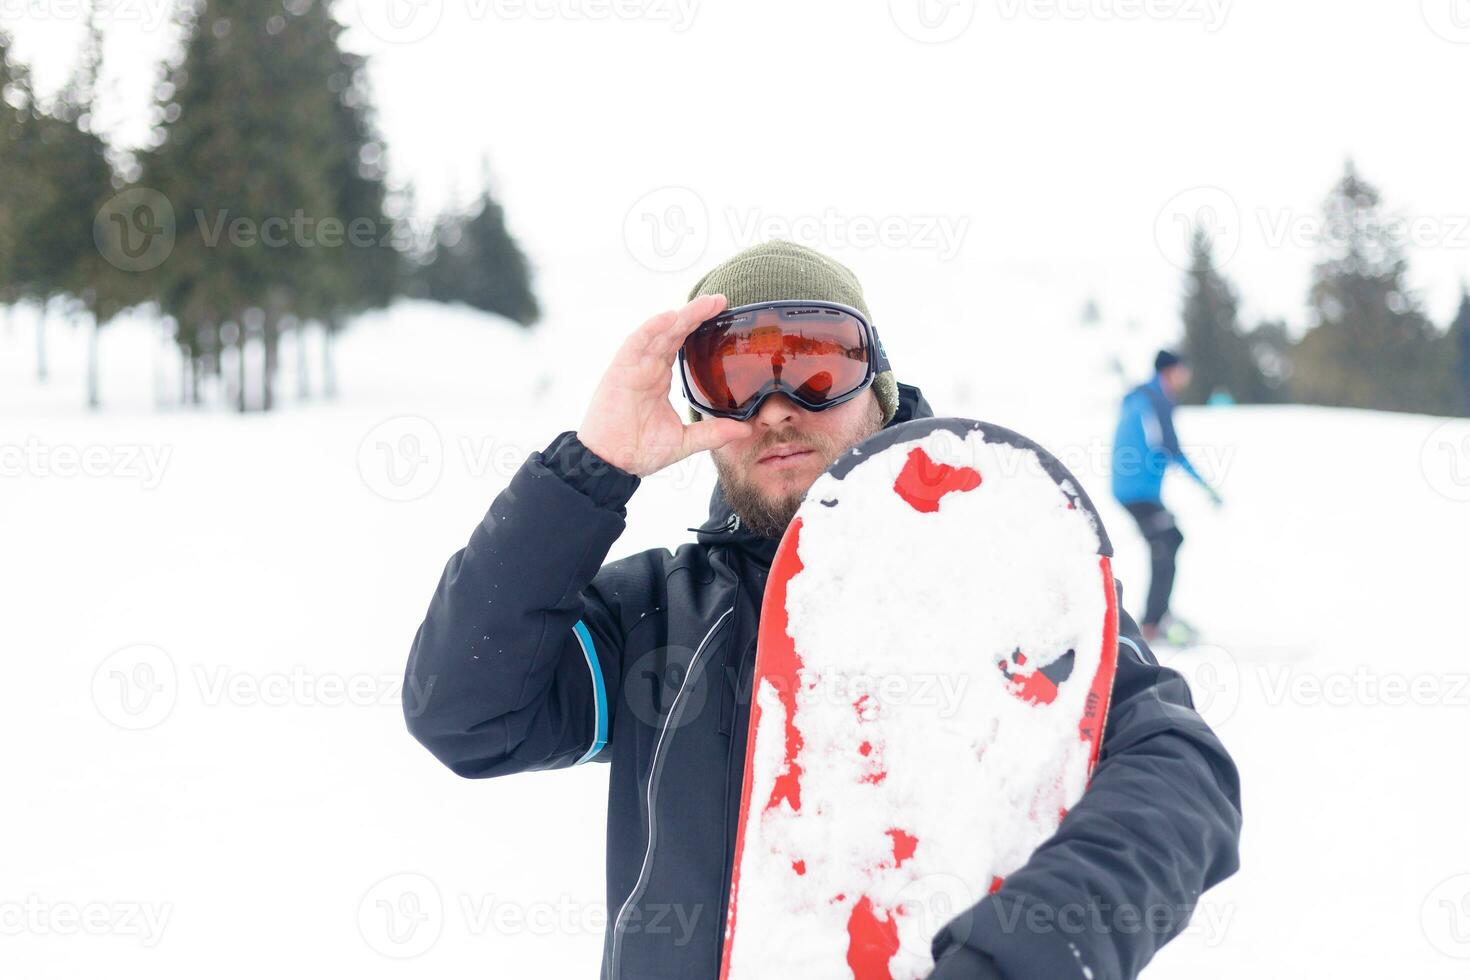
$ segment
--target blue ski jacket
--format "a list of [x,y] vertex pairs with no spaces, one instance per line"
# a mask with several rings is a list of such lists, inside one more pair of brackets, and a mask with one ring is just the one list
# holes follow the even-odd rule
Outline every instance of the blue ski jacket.
[[[749,699],[761,599],[776,543],[744,528],[716,485],[707,521],[677,550],[652,549],[604,565],[639,479],[598,459],[569,431],[523,463],[444,571],[408,657],[404,705],[409,731],[451,771],[471,779],[599,762],[610,766],[605,890],[608,911],[601,980],[714,980],[719,972],[745,756]],[[973,908],[956,908],[933,942],[948,977],[992,977],[1026,980],[1090,975],[1095,980],[1134,978],[1160,947],[1184,928],[1203,891],[1236,871],[1241,812],[1237,771],[1224,747],[1195,709],[1183,677],[1157,663],[1132,620],[1124,616],[1113,698],[1095,776],[1083,797],[1031,860]],[[892,424],[933,415],[918,388],[900,384],[900,408]]]
[[1163,478],[1170,463],[1176,464],[1203,486],[1204,481],[1180,446],[1173,420],[1174,403],[1165,391],[1160,377],[1156,374],[1152,380],[1134,389],[1124,398],[1114,440],[1112,456],[1112,489],[1114,497],[1121,503],[1151,502],[1160,504]]

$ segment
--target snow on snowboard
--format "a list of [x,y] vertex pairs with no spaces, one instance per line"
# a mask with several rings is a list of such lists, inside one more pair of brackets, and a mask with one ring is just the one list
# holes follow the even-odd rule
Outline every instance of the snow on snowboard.
[[931,938],[948,920],[993,891],[1049,837],[1081,794],[1096,762],[1116,663],[1117,614],[1107,534],[1079,482],[1047,451],[1007,429],[964,419],[930,418],[889,427],[842,456],[814,483],[777,549],[762,604],[742,803],[721,980],[770,980],[781,977],[907,980],[929,975]]

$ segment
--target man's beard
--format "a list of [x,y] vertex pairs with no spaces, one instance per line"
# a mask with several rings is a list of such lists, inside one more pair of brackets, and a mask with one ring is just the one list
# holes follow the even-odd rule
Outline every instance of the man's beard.
[[[809,488],[803,487],[775,500],[767,499],[756,486],[741,479],[717,452],[713,456],[724,497],[744,525],[760,537],[779,540],[795,516]],[[877,432],[882,426],[881,409],[874,399],[872,412],[845,439],[825,440],[818,436],[799,437],[791,430],[767,436],[749,457],[756,461],[777,444],[791,444],[813,450],[822,457],[824,470],[843,452]]]
[[754,486],[739,479],[720,458],[716,456],[715,461],[723,496],[745,526],[760,537],[778,540],[784,533],[804,499],[807,488],[802,488],[778,500],[769,500]]

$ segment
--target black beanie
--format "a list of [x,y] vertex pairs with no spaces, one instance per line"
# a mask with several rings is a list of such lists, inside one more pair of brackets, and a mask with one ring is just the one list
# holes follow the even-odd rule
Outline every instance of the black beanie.
[[1154,362],[1154,368],[1156,373],[1161,372],[1171,367],[1184,363],[1184,359],[1176,353],[1170,350],[1165,349],[1158,352]]

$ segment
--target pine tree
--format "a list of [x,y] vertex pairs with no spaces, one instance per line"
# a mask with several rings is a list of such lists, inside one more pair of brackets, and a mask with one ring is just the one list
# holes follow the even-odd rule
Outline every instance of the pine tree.
[[[40,121],[27,67],[12,58],[9,36],[0,31],[0,173],[5,177],[0,182],[0,305],[8,306],[26,298],[39,299],[39,284],[33,281],[33,269],[27,259],[25,238],[33,224],[36,213],[46,205],[48,197],[55,189],[36,158],[40,143]],[[38,380],[45,381],[48,375],[45,340],[45,317],[37,318],[36,368]]]
[[[355,314],[386,306],[401,290],[404,266],[395,226],[387,214],[386,153],[372,116],[372,102],[363,58],[340,48],[342,29],[323,2],[310,6],[302,15],[314,49],[314,61],[323,73],[321,81],[331,92],[328,182],[336,200],[332,213],[346,231],[344,244],[323,251],[321,267],[298,304],[298,352],[304,350],[300,333],[310,318],[321,322],[324,329],[323,364],[323,394],[334,397],[336,384],[332,352],[340,328]],[[307,372],[303,358],[298,369],[298,393],[305,398]]]
[[1436,365],[1437,335],[1406,284],[1407,261],[1382,212],[1379,191],[1361,179],[1350,162],[1325,205],[1324,259],[1316,266],[1310,298],[1314,324],[1295,349],[1294,393],[1304,401],[1320,404],[1422,412],[1444,411],[1446,395],[1442,366]]
[[1450,349],[1449,361],[1453,374],[1452,390],[1454,395],[1452,410],[1461,416],[1470,416],[1470,289],[1462,285],[1461,300],[1456,317],[1451,323],[1446,340]]
[[462,302],[474,308],[498,314],[524,326],[530,326],[539,319],[540,310],[531,285],[529,264],[505,225],[503,211],[487,189],[480,198],[473,213],[467,217],[451,216],[441,219],[436,228],[434,245],[429,262],[423,271],[429,297],[442,302]]
[[1232,284],[1222,276],[1215,266],[1211,240],[1203,228],[1196,228],[1191,241],[1192,262],[1186,277],[1186,296],[1182,311],[1184,331],[1184,352],[1192,368],[1192,380],[1182,399],[1187,403],[1202,404],[1218,391],[1227,392],[1236,402],[1251,403],[1267,400],[1270,393],[1261,369],[1238,322],[1238,296]]
[[61,304],[69,320],[90,320],[86,396],[88,408],[99,408],[100,331],[128,302],[119,271],[106,262],[96,244],[93,227],[99,211],[114,191],[114,174],[107,157],[106,142],[93,130],[92,121],[103,44],[95,10],[77,71],[48,114],[41,117],[41,141],[35,156],[56,190],[48,196],[48,206],[35,215],[26,236],[27,253],[37,261],[36,277]]
[[1266,394],[1261,401],[1278,402],[1289,400],[1291,376],[1294,368],[1292,358],[1294,343],[1287,325],[1283,319],[1261,321],[1245,336],[1253,362],[1258,366]]
[[326,249],[320,248],[321,221],[335,214],[330,175],[332,159],[332,97],[307,16],[315,5],[311,0],[207,0],[185,12],[186,43],[182,59],[171,69],[162,91],[156,147],[144,156],[142,183],[166,196],[179,220],[173,253],[160,269],[156,284],[164,310],[177,321],[179,345],[199,370],[218,370],[217,352],[233,345],[236,355],[235,400],[240,411],[249,409],[246,345],[259,340],[265,354],[258,405],[271,408],[278,328],[324,267]]
[[18,247],[21,208],[24,200],[21,191],[26,176],[22,171],[21,145],[22,115],[29,108],[29,85],[24,66],[12,65],[9,35],[0,30],[0,173],[5,176],[0,182],[0,307],[13,303],[20,297],[14,262]]

